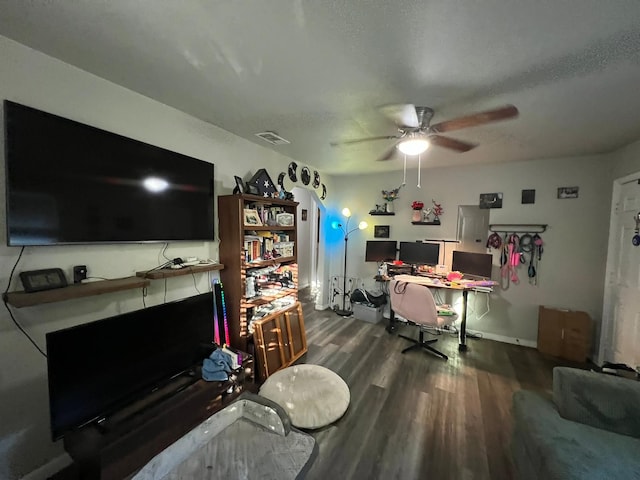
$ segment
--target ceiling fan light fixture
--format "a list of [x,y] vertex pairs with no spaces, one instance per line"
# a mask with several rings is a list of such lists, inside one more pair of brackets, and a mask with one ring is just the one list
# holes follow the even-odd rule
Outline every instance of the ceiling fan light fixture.
[[403,141],[398,144],[398,148],[403,154],[408,155],[418,155],[424,152],[428,149],[430,144],[428,140],[423,138],[410,138]]

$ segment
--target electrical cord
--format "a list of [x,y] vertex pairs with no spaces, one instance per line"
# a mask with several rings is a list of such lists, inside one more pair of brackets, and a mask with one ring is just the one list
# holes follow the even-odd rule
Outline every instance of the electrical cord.
[[201,293],[197,286],[195,274],[193,270],[191,269],[192,278],[193,278],[194,287],[198,294],[202,294]]
[[147,295],[147,288],[146,286],[142,288],[142,298],[143,308],[146,308],[146,301],[145,299]]
[[33,339],[26,331],[17,321],[14,316],[13,313],[9,307],[7,300],[8,296],[8,293],[15,270],[25,250],[25,246],[23,246],[17,259],[10,273],[7,286],[3,294],[3,301],[11,319],[16,326],[23,334],[44,357],[47,358],[46,354],[37,344]]

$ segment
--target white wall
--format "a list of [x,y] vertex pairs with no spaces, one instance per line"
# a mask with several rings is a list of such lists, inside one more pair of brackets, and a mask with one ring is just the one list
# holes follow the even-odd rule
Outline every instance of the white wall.
[[[215,189],[217,194],[230,194],[234,185],[233,175],[238,175],[247,179],[259,168],[266,167],[274,181],[280,171],[285,171],[290,159],[233,135],[212,125],[4,38],[0,36],[0,98],[12,100],[139,140],[211,162],[215,164]],[[0,478],[11,480],[19,478],[63,454],[61,442],[50,442],[46,366],[46,361],[17,329],[4,310],[0,313]],[[44,247],[27,247],[15,272],[50,267],[61,267],[69,278],[72,265],[87,264],[90,275],[110,278],[130,276],[135,272],[156,266],[162,244],[110,245]],[[14,310],[16,318],[44,350],[46,332],[136,309],[142,308],[141,292],[137,290]],[[171,243],[166,253],[169,257],[190,256],[218,259],[218,242]],[[171,278],[167,282],[167,301],[197,294],[192,276]],[[19,254],[19,248],[0,246],[1,288],[6,287],[10,272]],[[148,289],[147,306],[163,303],[164,281],[154,281]],[[207,275],[197,277],[197,289],[205,292],[208,287]],[[0,198],[4,198],[4,169],[0,173]],[[14,277],[10,290],[22,289],[19,281]],[[6,245],[4,228],[0,234],[0,245]],[[323,182],[330,186],[331,178],[323,174]],[[4,207],[0,211],[0,224],[4,224]]]
[[[376,263],[364,263],[365,241],[373,238],[373,225],[386,224],[391,225],[390,240],[411,241],[428,238],[441,239],[456,239],[457,206],[478,204],[480,193],[499,192],[504,193],[503,208],[491,210],[490,223],[542,223],[550,226],[543,235],[544,253],[539,266],[539,285],[534,287],[528,283],[526,266],[520,268],[521,283],[502,291],[499,287],[491,297],[491,312],[480,321],[475,321],[473,314],[469,319],[469,328],[481,331],[493,336],[515,338],[531,345],[537,339],[537,320],[538,306],[543,305],[585,310],[598,322],[602,313],[603,275],[605,270],[608,221],[611,192],[610,167],[607,156],[542,160],[504,165],[458,168],[422,169],[422,189],[416,188],[417,172],[411,169],[407,174],[407,182],[394,206],[396,216],[370,216],[367,212],[382,201],[380,191],[397,187],[402,181],[402,172],[336,178],[333,187],[339,198],[333,197],[329,205],[330,214],[337,218],[341,207],[348,206],[353,213],[353,221],[368,220],[369,228],[363,232],[356,231],[350,236],[348,270],[351,275],[358,275],[368,288],[375,288]],[[411,224],[411,201],[420,200],[430,206],[432,198],[443,205],[442,226],[415,226]],[[331,274],[340,274],[342,246],[339,233],[333,233],[328,242],[329,256],[332,260]],[[559,186],[580,186],[579,199],[557,200]],[[536,203],[531,205],[521,205],[521,189],[536,189]],[[499,255],[494,252],[494,279],[498,279]],[[476,308],[479,314],[485,310],[484,299],[479,298]],[[473,294],[469,296],[470,307],[474,306]]]
[[612,154],[612,167],[613,165],[612,174],[612,179],[618,179],[628,175],[640,172],[640,141],[637,141],[623,148],[618,150]]

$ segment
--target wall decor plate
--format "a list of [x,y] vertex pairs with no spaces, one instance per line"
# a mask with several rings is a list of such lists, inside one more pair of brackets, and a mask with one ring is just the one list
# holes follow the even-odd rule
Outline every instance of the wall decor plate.
[[302,168],[301,173],[301,180],[304,185],[309,185],[309,184],[311,180],[311,173],[308,167],[306,167],[306,166]]
[[318,171],[316,170],[314,170],[313,174],[313,178],[312,187],[314,188],[318,188],[320,185],[320,175]]
[[297,182],[297,163],[295,162],[291,162],[288,167],[288,175],[289,179],[293,182]]
[[323,184],[321,185],[322,189],[322,192],[320,198],[322,200],[324,200],[326,198],[327,192],[326,186]]
[[287,175],[285,172],[281,172],[278,177],[278,178],[277,182],[280,187],[284,188],[284,180]]

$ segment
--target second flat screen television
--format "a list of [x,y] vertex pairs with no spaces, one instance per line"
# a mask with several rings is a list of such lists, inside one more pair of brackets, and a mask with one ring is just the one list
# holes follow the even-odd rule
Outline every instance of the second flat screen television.
[[12,246],[128,242],[159,242],[185,240],[198,241],[214,241],[214,168],[213,164],[12,102],[4,101],[7,216],[7,243]]
[[440,245],[435,243],[411,242],[400,242],[399,253],[399,260],[400,260],[407,264],[422,265],[437,265],[439,262],[439,251]]
[[396,257],[397,245],[397,241],[366,241],[365,262],[377,262],[394,261]]
[[467,277],[477,277],[485,279],[490,279],[492,274],[492,266],[493,256],[490,254],[459,251],[454,251],[452,261],[452,271],[458,271],[462,273]]

